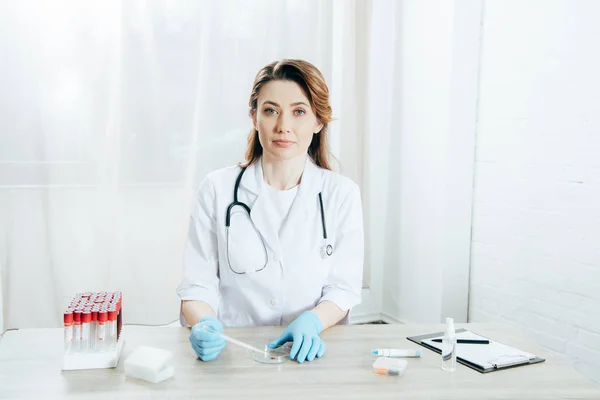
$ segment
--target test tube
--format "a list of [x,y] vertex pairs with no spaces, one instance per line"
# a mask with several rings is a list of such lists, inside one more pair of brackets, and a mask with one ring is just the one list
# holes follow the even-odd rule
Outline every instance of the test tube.
[[89,311],[84,311],[81,315],[81,333],[80,352],[88,352],[89,350],[90,338],[90,334],[91,312]]
[[73,311],[67,310],[64,314],[64,352],[67,353],[71,352],[72,348],[73,336]]
[[117,326],[117,315],[116,308],[112,307],[108,309],[108,317],[107,328],[108,332],[107,334],[108,338],[107,343],[111,349],[116,347],[117,334],[116,330]]
[[105,323],[107,320],[107,314],[106,310],[101,309],[98,314],[97,337],[98,351],[106,351],[106,330]]
[[97,334],[98,314],[98,310],[100,309],[94,308],[93,308],[91,312],[91,319],[92,317],[90,328],[90,350],[93,351],[97,351]]
[[73,314],[74,326],[74,330],[73,335],[74,333],[73,348],[73,352],[79,352],[80,350],[81,336],[81,318],[82,310],[78,309],[76,309]]

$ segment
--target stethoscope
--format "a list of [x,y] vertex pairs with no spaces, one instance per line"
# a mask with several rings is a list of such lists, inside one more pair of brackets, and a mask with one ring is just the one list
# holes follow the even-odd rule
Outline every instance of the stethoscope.
[[[229,230],[231,226],[231,215],[232,209],[236,206],[242,207],[247,213],[249,217],[251,210],[248,205],[238,200],[238,192],[241,179],[247,167],[243,167],[236,179],[234,190],[234,200],[227,208],[225,224],[226,225],[227,247],[227,260],[230,270],[237,274],[244,274],[247,272],[239,272],[233,269],[230,262],[229,239]],[[326,258],[332,256],[334,250],[332,245],[327,242],[327,235],[322,196],[321,191],[318,196],[320,207],[323,237],[320,249],[321,258]],[[264,239],[253,223],[252,225],[257,234],[260,238],[262,243],[266,262],[260,269],[255,270],[255,272],[259,272],[266,268],[268,261],[268,254]]]

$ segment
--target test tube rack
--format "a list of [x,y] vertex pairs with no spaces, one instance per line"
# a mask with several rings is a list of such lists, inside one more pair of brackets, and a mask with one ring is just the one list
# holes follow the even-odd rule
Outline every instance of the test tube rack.
[[122,292],[91,292],[79,293],[75,295],[66,309],[63,316],[64,332],[64,344],[62,370],[76,370],[110,368],[116,367],[124,344],[122,333],[123,310],[122,303]]

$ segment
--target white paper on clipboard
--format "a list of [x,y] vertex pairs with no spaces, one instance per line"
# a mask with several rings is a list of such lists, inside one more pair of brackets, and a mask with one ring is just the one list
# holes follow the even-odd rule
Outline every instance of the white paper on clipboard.
[[[465,344],[457,343],[457,357],[470,362],[479,366],[486,370],[497,368],[502,368],[527,363],[537,357],[533,354],[490,340],[490,344]],[[475,334],[469,331],[461,332],[456,335],[457,339],[489,339],[485,337]],[[441,339],[442,337],[426,339],[422,342],[441,350],[442,348],[442,343],[433,342],[432,339]]]

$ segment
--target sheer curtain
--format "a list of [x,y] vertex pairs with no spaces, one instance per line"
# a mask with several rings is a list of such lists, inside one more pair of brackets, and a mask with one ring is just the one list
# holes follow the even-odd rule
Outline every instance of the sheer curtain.
[[[180,279],[182,255],[190,209],[197,184],[208,171],[242,161],[249,124],[247,103],[254,75],[263,64],[283,58],[303,58],[320,67],[331,87],[335,121],[332,126],[331,144],[342,171],[363,186],[364,178],[363,135],[368,122],[364,114],[368,56],[371,2],[367,1],[290,0],[232,1],[110,1],[106,2],[46,1],[0,2],[0,194],[0,272],[5,328],[58,327],[61,313],[73,293],[89,290],[123,290],[126,323],[164,324],[177,319],[179,302],[174,290]],[[369,266],[367,262],[365,285],[369,284]]]

